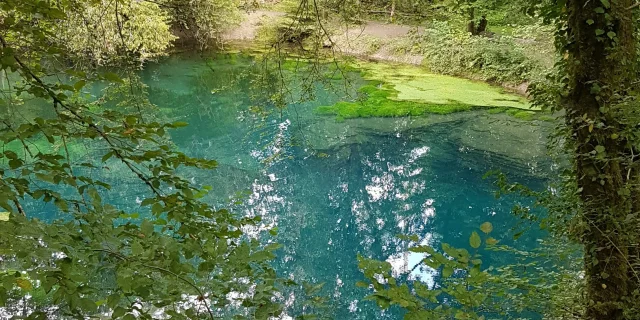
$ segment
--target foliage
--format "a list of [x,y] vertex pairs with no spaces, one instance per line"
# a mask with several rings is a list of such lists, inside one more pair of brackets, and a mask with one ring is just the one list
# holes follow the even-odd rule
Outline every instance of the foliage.
[[96,65],[105,65],[121,63],[121,61],[113,61],[124,55],[127,59],[131,56],[135,57],[142,62],[165,54],[175,37],[169,30],[170,17],[157,3],[129,1],[125,2],[103,0],[103,1],[81,3],[72,10],[66,11],[66,18],[59,20],[63,23],[54,24],[52,32],[58,35],[56,39],[66,52],[72,55],[69,59],[76,62],[87,60]]
[[469,76],[483,80],[500,83],[518,83],[525,82],[531,79],[533,73],[539,72],[540,67],[526,57],[522,49],[511,39],[507,37],[474,37],[463,31],[455,28],[446,22],[433,21],[424,31],[422,35],[417,35],[415,41],[417,48],[413,49],[425,56],[424,64],[433,72],[452,75]]
[[[242,230],[261,224],[259,217],[240,217],[226,210],[214,208],[202,200],[212,188],[194,184],[180,173],[214,169],[217,164],[214,160],[193,158],[177,150],[171,142],[169,131],[188,125],[183,122],[165,123],[146,98],[145,88],[132,71],[149,48],[146,44],[131,51],[133,44],[143,43],[151,30],[134,24],[140,21],[160,23],[165,21],[144,18],[157,13],[158,6],[119,0],[108,6],[133,23],[130,27],[108,19],[101,21],[112,30],[128,30],[134,33],[115,37],[130,45],[117,49],[104,42],[87,42],[99,56],[118,65],[121,74],[79,69],[65,62],[81,53],[81,45],[72,48],[57,40],[55,30],[94,10],[65,1],[21,1],[2,2],[0,69],[8,82],[3,82],[0,136],[3,146],[0,156],[0,270],[0,315],[32,319],[83,318],[107,315],[114,319],[154,318],[161,314],[176,319],[190,319],[224,317],[265,319],[280,315],[283,309],[277,290],[297,284],[277,277],[270,264],[279,245],[268,240],[269,234],[260,235],[260,239],[247,237]],[[131,190],[139,190],[139,206],[125,192],[111,187],[115,179],[127,181]],[[44,220],[35,207],[23,205],[32,202],[47,204],[57,214]],[[96,100],[88,94],[91,85],[99,86],[109,83],[104,96]],[[132,203],[116,207],[108,202],[115,197],[129,198]],[[38,111],[23,114],[26,106]]]
[[221,40],[221,33],[225,30],[231,28],[239,23],[241,18],[239,8],[241,0],[200,0],[196,1],[182,0],[165,0],[161,2],[167,9],[174,22],[174,28],[180,29],[181,33],[193,38],[202,49],[212,45],[219,45]]
[[[537,313],[554,318],[565,313],[566,302],[574,302],[579,296],[578,292],[572,291],[579,278],[575,265],[564,265],[559,262],[564,256],[547,249],[533,252],[521,251],[500,244],[491,235],[494,226],[487,222],[469,236],[469,248],[455,248],[445,243],[441,244],[441,251],[429,245],[420,245],[417,236],[401,237],[408,242],[409,251],[424,254],[424,258],[414,268],[428,269],[438,274],[438,285],[430,286],[417,280],[394,277],[389,263],[359,256],[359,266],[368,282],[359,285],[372,289],[373,293],[366,298],[375,301],[383,310],[392,306],[398,306],[406,310],[405,319],[466,319],[521,318]],[[496,267],[485,267],[482,258],[490,254],[494,256],[502,254],[515,263]],[[568,250],[560,249],[563,255]]]
[[[8,26],[14,23],[14,19],[22,23],[30,21],[39,25],[39,29],[47,29],[49,40],[64,51],[66,62],[71,61],[76,64],[76,68],[110,65],[119,65],[130,60],[139,63],[165,55],[175,40],[179,37],[184,41],[193,39],[203,48],[221,41],[221,32],[232,26],[240,20],[237,0],[204,0],[194,1],[172,0],[150,1],[114,1],[100,0],[92,1],[66,3],[48,13],[60,23],[53,23],[49,20],[11,10],[3,10],[0,15]],[[24,35],[21,44],[25,46],[34,40],[30,35]],[[25,6],[31,6],[28,1]]]
[[304,53],[313,53],[307,55],[311,57],[314,55],[320,55],[319,51],[323,46],[328,37],[327,23],[325,20],[325,8],[315,1],[302,0],[304,1],[283,1],[283,9],[285,16],[266,23],[259,31],[259,40],[269,46],[278,50],[283,48]]

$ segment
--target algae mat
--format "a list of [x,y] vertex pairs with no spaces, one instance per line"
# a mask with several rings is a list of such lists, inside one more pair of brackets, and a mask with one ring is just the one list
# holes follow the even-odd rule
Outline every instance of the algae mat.
[[382,81],[392,86],[397,91],[397,95],[391,99],[445,105],[454,102],[471,106],[504,107],[537,110],[530,105],[525,98],[505,92],[502,88],[490,85],[486,83],[442,75],[433,74],[422,68],[414,66],[367,62],[355,62],[352,66],[363,71],[363,77],[368,80]]

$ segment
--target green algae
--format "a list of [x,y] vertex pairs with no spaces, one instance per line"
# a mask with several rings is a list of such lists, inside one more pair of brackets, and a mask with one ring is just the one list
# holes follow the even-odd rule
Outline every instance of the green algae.
[[339,120],[362,117],[387,117],[420,116],[430,113],[443,114],[470,110],[474,108],[484,107],[489,108],[489,113],[501,113],[510,110],[516,110],[510,114],[519,119],[530,120],[535,118],[536,112],[523,110],[534,110],[525,98],[504,92],[501,88],[495,87],[486,83],[429,73],[422,69],[414,66],[365,62],[360,61],[349,65],[350,70],[358,69],[368,84],[359,89],[359,96],[357,100],[352,102],[342,101],[330,106],[322,106],[315,109],[318,114],[336,115]]
[[402,100],[395,100],[398,93],[392,86],[378,81],[371,81],[366,85],[361,87],[358,92],[361,98],[353,102],[341,101],[331,106],[321,106],[316,109],[316,114],[336,115],[338,121],[353,118],[382,117],[420,116],[427,113],[444,114],[455,112],[472,110],[473,106],[453,101],[448,101],[444,104]]
[[508,109],[506,113],[518,119],[530,121],[530,120],[534,120],[534,118],[536,115],[536,113],[532,111],[526,111],[515,109]]
[[531,106],[524,97],[507,93],[501,88],[482,82],[448,76],[429,73],[424,69],[418,67],[406,65],[373,63],[360,63],[363,70],[365,79],[372,80],[381,80],[395,88],[398,92],[396,99],[441,104],[445,104],[452,100],[473,106],[492,107],[504,107],[522,109],[531,109]]
[[497,107],[493,108],[487,109],[487,113],[492,114],[499,114],[504,113],[517,119],[528,121],[536,120],[541,121],[547,121],[552,122],[556,120],[550,113],[541,111],[532,111],[517,109],[502,107]]

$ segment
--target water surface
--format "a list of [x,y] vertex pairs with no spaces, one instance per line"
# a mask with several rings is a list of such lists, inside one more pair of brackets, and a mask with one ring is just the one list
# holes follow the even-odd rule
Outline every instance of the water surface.
[[[214,172],[185,172],[193,182],[214,187],[209,199],[215,206],[230,208],[236,215],[263,216],[263,226],[246,232],[255,237],[265,236],[267,230],[278,228],[277,241],[284,245],[278,252],[276,267],[283,277],[325,284],[324,293],[331,297],[331,314],[337,319],[398,319],[396,311],[383,312],[370,302],[362,301],[369,291],[354,286],[364,278],[357,267],[356,254],[391,262],[398,274],[407,274],[422,258],[407,252],[407,243],[397,239],[396,234],[417,234],[421,243],[439,248],[441,243],[468,248],[469,234],[487,220],[495,226],[493,236],[504,243],[512,243],[510,230],[520,222],[509,213],[514,203],[526,199],[508,198],[496,199],[493,195],[494,187],[481,177],[489,170],[500,169],[515,180],[537,189],[543,189],[551,166],[543,151],[549,124],[537,122],[523,122],[503,114],[493,115],[481,110],[447,115],[432,115],[414,118],[373,118],[336,121],[335,117],[315,115],[314,108],[350,98],[363,81],[355,75],[352,81],[356,86],[341,90],[344,79],[334,79],[331,86],[313,83],[309,86],[314,94],[312,100],[294,103],[278,108],[269,98],[278,93],[277,77],[265,77],[260,66],[248,57],[232,55],[227,57],[209,58],[176,56],[146,67],[141,76],[148,89],[150,101],[159,106],[159,118],[189,122],[188,127],[172,132],[175,142],[186,154],[218,160],[219,166]],[[109,176],[114,187],[104,198],[120,208],[136,208],[145,196],[133,178],[126,179],[113,168]],[[409,276],[433,287],[438,285],[438,271],[419,266]],[[28,210],[46,215],[53,210],[51,205],[30,202]],[[536,234],[526,234],[519,242],[519,246],[530,247],[535,245]],[[500,256],[484,257],[485,264],[501,264]],[[293,97],[298,97],[303,83],[299,81],[291,88]],[[290,305],[297,297],[289,296],[284,298]]]
[[[467,248],[470,233],[486,220],[494,224],[494,237],[510,244],[510,229],[519,222],[509,213],[517,198],[497,199],[493,196],[494,187],[481,177],[489,170],[500,169],[513,179],[539,189],[544,187],[549,164],[543,153],[548,124],[536,122],[522,122],[505,115],[491,115],[481,110],[442,116],[434,115],[416,118],[358,119],[339,121],[330,116],[316,116],[313,108],[348,98],[344,92],[316,84],[314,100],[291,104],[279,111],[266,99],[254,99],[256,70],[248,75],[239,70],[250,70],[251,60],[244,59],[224,60],[216,60],[180,57],[150,66],[143,73],[144,80],[150,86],[151,100],[177,119],[189,122],[191,126],[173,134],[177,144],[191,155],[218,159],[219,170],[209,175],[192,177],[196,182],[214,186],[214,201],[244,215],[259,215],[263,217],[263,231],[278,226],[278,240],[282,245],[276,264],[283,277],[325,283],[325,293],[331,296],[336,319],[398,318],[395,312],[381,312],[372,303],[361,301],[368,292],[354,285],[363,278],[357,267],[356,254],[390,261],[398,273],[409,271],[419,262],[420,256],[407,253],[407,244],[397,239],[396,234],[418,234],[422,243],[439,247],[442,242]],[[438,282],[438,271],[418,267],[410,275],[434,287]],[[519,241],[521,246],[533,246],[536,235],[528,235]],[[486,257],[484,263],[502,263],[498,257]]]

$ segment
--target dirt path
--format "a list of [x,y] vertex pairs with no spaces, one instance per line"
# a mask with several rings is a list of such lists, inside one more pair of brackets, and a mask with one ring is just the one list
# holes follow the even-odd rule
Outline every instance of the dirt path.
[[336,32],[332,37],[334,47],[339,51],[346,54],[374,60],[399,62],[417,65],[422,64],[423,56],[407,52],[406,48],[411,47],[411,42],[408,36],[413,32],[420,33],[424,29],[411,26],[370,21],[361,26],[344,27]]
[[[331,39],[326,45],[333,45],[335,49],[345,54],[377,60],[393,61],[419,65],[422,61],[423,57],[406,52],[405,48],[411,47],[408,37],[411,32],[421,33],[425,28],[414,26],[373,21],[367,21],[364,25],[340,26],[324,26],[331,29]],[[223,34],[223,39],[231,41],[252,41],[257,37],[257,33],[261,26],[268,22],[286,16],[285,12],[266,10],[257,10],[252,12],[244,12],[242,22],[236,27]],[[535,40],[515,38],[515,41],[527,44],[531,44]]]
[[274,11],[258,10],[253,12],[243,13],[243,21],[235,28],[226,32],[223,36],[223,40],[245,40],[250,41],[256,38],[258,29],[268,20],[283,17],[286,13]]
[[[251,12],[247,12],[243,14],[243,20],[240,25],[224,34],[224,38],[230,40],[251,40],[255,39],[257,31],[263,23],[270,19],[274,19],[285,16],[284,12],[264,10],[258,10]],[[406,25],[391,24],[369,21],[365,25],[361,26],[350,27],[350,32],[355,31],[364,36],[370,36],[382,39],[397,37],[401,37],[407,35],[414,27]],[[346,32],[346,27],[343,31]]]
[[[412,26],[395,24],[389,23],[384,23],[369,21],[364,25],[363,31],[363,35],[367,35],[376,37],[381,38],[400,37],[405,36],[411,31],[417,29]],[[423,28],[419,27],[420,32]]]
[[[330,40],[326,45],[332,45],[338,52],[363,58],[376,60],[400,62],[419,65],[422,61],[422,56],[401,52],[403,41],[408,42],[407,36],[413,29],[420,33],[421,29],[406,25],[392,24],[370,21],[362,25],[334,28]],[[252,12],[244,13],[243,20],[240,25],[224,34],[223,39],[231,41],[249,41],[254,40],[260,27],[267,21],[283,17],[285,13],[275,11],[260,10]]]

